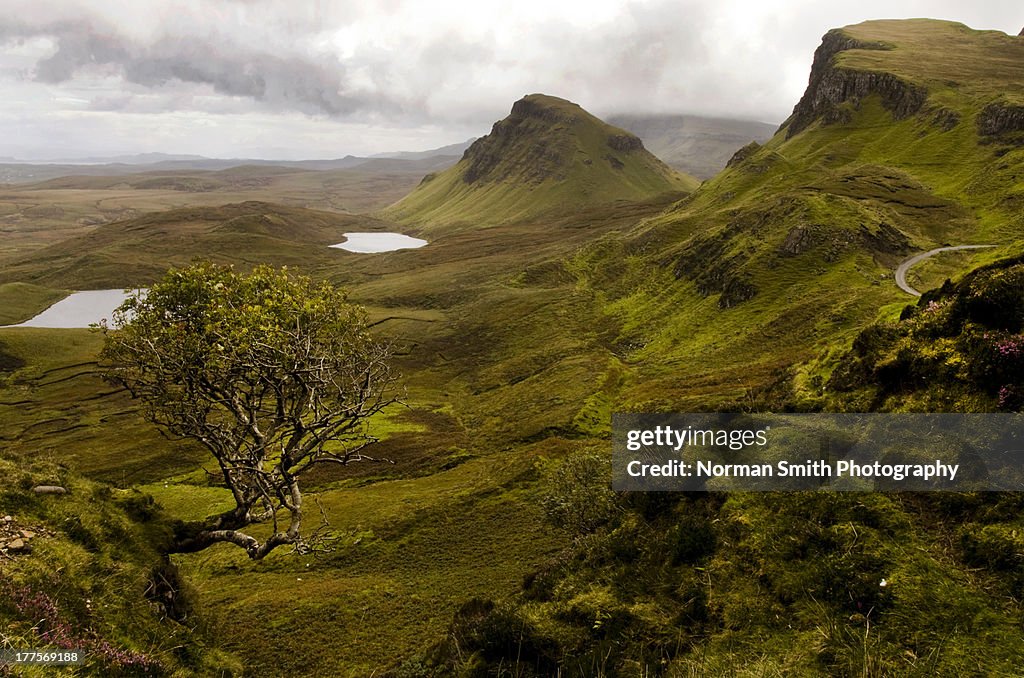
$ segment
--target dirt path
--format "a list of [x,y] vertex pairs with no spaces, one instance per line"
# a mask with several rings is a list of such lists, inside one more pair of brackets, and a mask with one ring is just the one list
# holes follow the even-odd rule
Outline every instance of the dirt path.
[[909,258],[901,263],[897,268],[895,272],[895,282],[900,289],[914,296],[921,296],[921,293],[909,285],[906,280],[906,276],[910,269],[919,262],[940,252],[988,248],[995,247],[995,245],[960,245],[956,246],[941,247],[921,253]]

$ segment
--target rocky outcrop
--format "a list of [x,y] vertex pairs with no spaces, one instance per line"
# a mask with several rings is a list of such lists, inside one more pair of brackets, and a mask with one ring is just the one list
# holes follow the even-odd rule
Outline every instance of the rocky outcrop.
[[[498,122],[496,126],[506,123],[511,123],[527,119],[532,119],[550,123],[573,122],[575,118],[572,114],[549,105],[539,98],[531,96],[526,96],[514,103],[509,116]],[[565,103],[573,107],[582,113],[582,108],[570,102]]]
[[795,256],[815,247],[823,240],[822,235],[822,229],[816,225],[801,225],[792,227],[780,245],[778,251],[781,256]]
[[43,495],[62,495],[67,494],[67,489],[61,486],[51,485],[40,485],[32,488],[32,493]]
[[619,152],[628,153],[643,150],[644,146],[640,138],[631,134],[616,134],[608,136],[607,145],[612,149]]
[[884,107],[892,113],[894,119],[902,119],[919,112],[927,98],[927,89],[906,81],[890,73],[842,68],[834,63],[836,55],[843,51],[853,49],[890,49],[884,44],[859,41],[847,35],[839,28],[826,34],[815,53],[808,87],[789,119],[783,123],[789,138],[802,131],[819,118],[827,124],[849,120],[850,112],[844,104],[857,106],[862,99],[871,94],[879,94]]
[[727,168],[733,167],[740,164],[753,155],[762,147],[757,141],[752,141],[735,152],[726,165]]
[[[995,138],[1007,135],[1014,135],[1024,132],[1024,106],[1008,104],[1004,102],[993,102],[986,106],[977,117],[978,132],[982,137]],[[1021,138],[1017,136],[1017,142],[1021,143]]]
[[[469,163],[461,178],[468,184],[491,183],[513,179],[535,184],[550,178],[563,179],[574,158],[575,145],[572,140],[572,129],[599,122],[589,120],[590,116],[577,105],[562,100],[552,103],[550,98],[530,95],[514,103],[509,116],[493,125],[491,133],[473,142],[462,158]],[[610,151],[619,155],[608,154],[605,158],[615,170],[624,168],[622,155],[646,152],[639,137],[624,131],[608,134],[605,143]]]
[[573,125],[576,121],[571,115],[525,97],[515,103],[509,116],[495,123],[490,133],[474,142],[463,155],[469,164],[463,175],[463,181],[468,184],[488,182],[498,182],[522,171],[528,171],[527,180],[537,182],[558,175],[571,158],[571,150],[564,134],[559,140],[547,133],[553,127],[559,125]]
[[960,115],[955,111],[945,108],[938,108],[932,114],[931,119],[931,123],[944,131],[949,131],[956,127],[960,121]]
[[871,251],[893,255],[901,255],[911,251],[911,241],[902,231],[885,222],[881,222],[874,230],[862,223],[860,227],[859,236],[864,246]]
[[672,262],[673,273],[676,279],[686,278],[693,281],[700,295],[705,297],[719,292],[718,307],[722,309],[733,307],[754,297],[758,291],[743,268],[749,263],[748,255],[732,252],[733,244],[729,233],[721,232],[711,236],[700,236],[693,241],[681,255]]

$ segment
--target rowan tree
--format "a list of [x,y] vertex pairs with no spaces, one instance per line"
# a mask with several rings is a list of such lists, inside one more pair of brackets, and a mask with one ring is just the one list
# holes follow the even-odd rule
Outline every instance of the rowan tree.
[[[311,469],[322,464],[344,464],[371,459],[363,451],[375,439],[367,433],[367,419],[395,401],[389,346],[368,333],[365,312],[335,287],[263,265],[244,275],[229,267],[203,263],[171,271],[145,293],[133,295],[114,313],[110,324],[101,326],[106,338],[101,356],[107,378],[127,388],[142,403],[145,416],[170,434],[195,439],[211,452],[236,503],[232,510],[179,528],[171,552],[192,552],[223,541],[242,547],[252,559],[262,559],[276,547],[291,544],[301,551],[311,549],[310,535],[303,532],[304,502],[299,480]],[[262,540],[243,530],[249,525],[271,522],[272,534]]]

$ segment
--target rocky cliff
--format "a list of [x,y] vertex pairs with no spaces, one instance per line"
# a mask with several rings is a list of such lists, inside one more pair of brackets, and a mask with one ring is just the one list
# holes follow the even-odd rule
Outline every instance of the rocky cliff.
[[993,102],[985,107],[978,116],[977,120],[978,132],[982,137],[999,138],[1003,141],[1016,141],[1017,145],[1024,144],[1024,113],[1024,106],[1010,104],[1003,102]]
[[836,55],[847,50],[882,50],[891,49],[886,43],[861,41],[847,35],[843,29],[834,29],[825,35],[814,56],[808,87],[789,119],[782,124],[787,130],[787,138],[791,138],[819,119],[828,124],[849,120],[849,112],[842,105],[849,103],[856,107],[862,99],[870,94],[879,94],[883,105],[897,120],[918,113],[927,98],[927,90],[920,86],[906,81],[891,73],[850,69],[836,65]]

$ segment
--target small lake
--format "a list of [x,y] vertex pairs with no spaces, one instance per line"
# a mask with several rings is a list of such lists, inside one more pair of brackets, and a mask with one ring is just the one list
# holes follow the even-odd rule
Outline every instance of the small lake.
[[429,243],[425,240],[415,238],[398,233],[388,232],[363,232],[359,233],[344,233],[345,241],[329,246],[357,253],[377,253],[405,249],[419,248]]
[[107,289],[75,292],[54,304],[35,317],[17,326],[22,327],[51,328],[85,328],[104,319],[110,319],[114,310],[124,302],[130,294],[121,289]]

